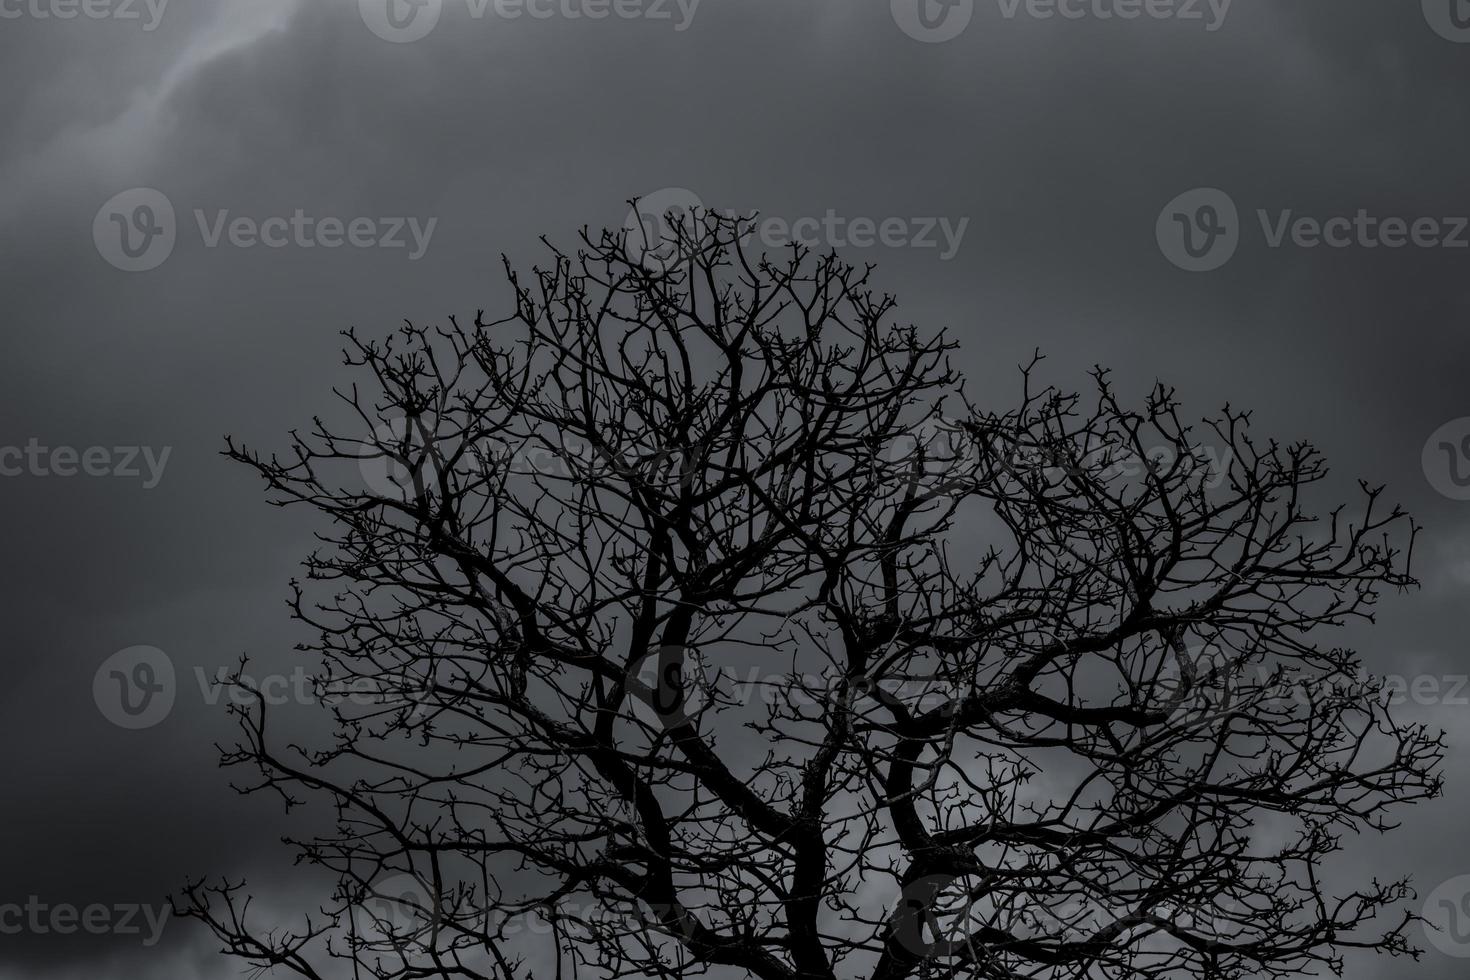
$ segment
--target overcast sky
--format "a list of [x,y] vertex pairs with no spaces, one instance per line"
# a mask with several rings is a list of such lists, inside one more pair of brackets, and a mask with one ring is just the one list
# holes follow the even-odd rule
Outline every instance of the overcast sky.
[[[1413,710],[1449,733],[1448,798],[1406,814],[1402,832],[1355,855],[1364,875],[1415,872],[1421,896],[1470,868],[1464,821],[1470,702],[1463,610],[1470,585],[1470,509],[1438,444],[1470,433],[1470,317],[1469,44],[1447,1],[1219,0],[1073,0],[1066,18],[1023,0],[965,0],[922,21],[913,0],[621,0],[599,19],[596,0],[521,3],[432,0],[420,11],[391,0],[0,0],[0,248],[1,480],[6,683],[0,685],[4,766],[0,904],[157,905],[189,875],[228,873],[293,890],[277,806],[231,794],[212,747],[232,729],[196,680],[246,653],[273,671],[292,665],[286,583],[311,545],[309,515],[266,508],[257,481],[218,456],[226,432],[270,448],[329,404],[342,328],[382,335],[400,323],[506,308],[499,254],[528,265],[542,235],[571,245],[580,226],[622,226],[631,196],[683,187],[711,206],[761,211],[877,268],[906,320],[954,331],[971,395],[985,407],[1007,408],[1017,391],[1015,365],[1041,348],[1046,382],[1079,387],[1093,363],[1112,367],[1121,392],[1141,397],[1156,378],[1173,383],[1198,416],[1230,404],[1254,409],[1262,432],[1317,442],[1342,478],[1384,482],[1427,528],[1416,560],[1422,591],[1385,600],[1377,629],[1354,639],[1376,671],[1443,679],[1443,695]],[[190,923],[165,922],[155,945],[141,916],[139,934],[0,934],[0,978],[225,978],[238,973]],[[164,651],[178,673],[173,707],[157,725],[128,731],[99,711],[92,680],[109,656],[140,645]],[[1466,963],[1431,947],[1424,961],[1352,960],[1349,980],[1462,977]],[[1291,220],[1340,221],[1331,248]],[[1174,213],[1194,223],[1190,258]]]

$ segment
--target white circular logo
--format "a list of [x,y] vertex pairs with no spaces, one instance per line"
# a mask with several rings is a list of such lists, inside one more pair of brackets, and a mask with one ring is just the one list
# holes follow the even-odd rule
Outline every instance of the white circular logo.
[[173,662],[163,651],[151,646],[135,646],[118,651],[105,660],[95,673],[92,685],[94,700],[100,712],[107,720],[124,729],[136,730],[149,728],[164,720],[170,712],[176,698],[176,677]]
[[1470,0],[1421,0],[1424,16],[1432,29],[1443,38],[1458,43],[1470,43]]
[[93,225],[93,239],[98,252],[108,263],[121,270],[129,272],[142,272],[156,268],[169,257],[176,243],[177,227],[174,209],[169,199],[161,191],[140,187],[124,191],[109,199],[96,214]]
[[1242,238],[1237,208],[1229,195],[1215,188],[1199,188],[1180,195],[1166,205],[1157,219],[1156,236],[1159,247],[1166,258],[1179,268],[1192,272],[1206,272],[1220,268],[1232,258]]
[[1421,912],[1423,929],[1430,944],[1446,955],[1457,958],[1470,958],[1470,875],[1460,875],[1443,883],[1428,896]]
[[1166,725],[1171,729],[1183,731],[1206,728],[1222,723],[1237,706],[1240,669],[1228,652],[1212,644],[1194,645],[1180,652],[1169,651],[1154,683],[1150,706],[1170,711]]
[[1470,417],[1461,417],[1448,422],[1433,433],[1423,448],[1421,458],[1423,470],[1431,486],[1448,499],[1459,501],[1470,501]]
[[639,197],[625,219],[626,249],[629,261],[637,263],[650,271],[664,271],[683,257],[685,244],[696,235],[695,219],[704,206],[698,195],[688,189],[675,187],[661,189]]
[[947,873],[939,873],[919,878],[905,885],[895,902],[889,906],[889,918],[893,925],[893,938],[909,953],[923,958],[947,956],[965,950],[964,938],[972,929],[976,903],[969,897],[965,876]]
[[457,437],[448,423],[438,430],[439,421],[422,416],[400,416],[385,419],[358,448],[358,466],[367,489],[378,496],[400,501],[416,499],[420,483],[426,492],[436,495],[441,475],[449,480],[494,478],[516,473],[562,473],[553,466],[564,461],[549,451],[528,452],[524,445],[518,450],[528,459],[518,458],[516,449],[499,437],[482,435],[473,442]]
[[644,722],[656,727],[675,728],[697,720],[711,704],[707,691],[711,683],[701,660],[685,648],[670,646],[652,651],[638,662],[636,672],[631,672],[625,680],[625,686],[632,698],[635,712]]
[[377,37],[392,43],[407,43],[419,40],[428,35],[436,26],[442,13],[443,0],[359,0],[359,10],[364,23]]
[[428,444],[429,435],[426,423],[420,418],[407,416],[386,420],[375,429],[372,436],[359,450],[359,469],[369,490],[379,496],[395,500],[410,500],[416,496],[415,479],[432,478],[431,448]]
[[408,872],[397,872],[372,883],[357,906],[358,934],[369,949],[389,949],[401,952],[416,948],[423,948],[439,921],[440,909],[432,889],[418,875]]
[[891,12],[896,23],[910,38],[927,43],[938,43],[948,41],[958,36],[967,28],[974,14],[974,0],[891,0]]
[[888,462],[895,465],[894,478],[899,481],[907,481],[918,477],[920,488],[931,494],[957,495],[974,486],[982,460],[982,447],[978,437],[958,420],[935,415],[914,429],[894,439],[888,450]]

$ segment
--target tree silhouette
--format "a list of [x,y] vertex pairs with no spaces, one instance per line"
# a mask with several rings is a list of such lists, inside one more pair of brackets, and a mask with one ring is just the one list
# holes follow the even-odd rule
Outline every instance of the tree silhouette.
[[336,829],[296,841],[301,858],[336,877],[332,899],[289,928],[253,920],[243,881],[191,881],[175,908],[208,924],[231,955],[305,976],[445,977],[721,975],[796,978],[1274,976],[1339,966],[1346,948],[1409,953],[1406,882],[1355,881],[1325,861],[1348,833],[1391,830],[1390,808],[1438,794],[1439,735],[1395,721],[1352,652],[1320,643],[1324,629],[1371,616],[1382,587],[1409,588],[1414,524],[1366,484],[1359,502],[1315,517],[1304,495],[1327,471],[1313,447],[1254,440],[1239,411],[1190,427],[1166,387],[1127,409],[1099,370],[1086,397],[1034,386],[1035,363],[1022,367],[1019,405],[1000,414],[975,408],[947,363],[953,344],[894,322],[895,301],[868,288],[870,271],[802,250],[752,256],[739,218],[696,211],[649,236],[601,233],[524,278],[507,268],[515,312],[495,322],[406,327],[385,343],[348,338],[347,362],[367,384],[337,393],[353,415],[347,435],[320,420],[280,458],[228,443],[227,454],[263,475],[276,504],[305,504],[331,519],[290,606],[312,630],[334,734],[320,745],[279,746],[264,703],[235,707],[243,735],[222,761],[248,773],[241,791],[332,802]]

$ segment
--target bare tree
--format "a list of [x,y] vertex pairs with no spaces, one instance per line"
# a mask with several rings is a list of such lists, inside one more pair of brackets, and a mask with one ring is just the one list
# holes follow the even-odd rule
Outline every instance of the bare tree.
[[[1326,860],[1346,834],[1392,829],[1391,807],[1437,795],[1440,736],[1394,720],[1352,651],[1321,644],[1324,629],[1371,618],[1380,589],[1409,587],[1413,523],[1366,484],[1360,502],[1315,517],[1304,495],[1327,474],[1313,447],[1254,440],[1236,410],[1192,428],[1165,387],[1128,409],[1099,371],[1087,397],[1034,387],[1035,364],[1022,367],[1019,406],[1000,414],[975,408],[947,363],[952,343],[894,322],[895,301],[868,288],[869,272],[801,250],[752,256],[739,219],[703,211],[671,225],[655,250],[605,232],[524,279],[508,269],[516,309],[503,320],[404,329],[387,343],[348,338],[347,361],[369,384],[337,392],[354,417],[347,435],[318,419],[282,459],[229,443],[227,454],[263,475],[275,503],[308,505],[331,520],[290,605],[312,629],[334,736],[319,746],[281,747],[262,703],[236,708],[244,737],[223,759],[249,774],[241,790],[334,804],[336,830],[295,842],[303,859],[336,877],[332,899],[291,927],[254,921],[243,881],[190,882],[176,909],[209,925],[231,955],[308,976],[463,977],[736,975],[764,978],[1279,976],[1338,967],[1351,947],[1410,954],[1406,882],[1364,881]],[[534,914],[543,933],[514,927]]]

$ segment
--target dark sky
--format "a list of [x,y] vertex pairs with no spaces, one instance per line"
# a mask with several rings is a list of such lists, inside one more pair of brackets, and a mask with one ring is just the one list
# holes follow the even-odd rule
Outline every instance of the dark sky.
[[[401,323],[507,308],[499,254],[524,267],[539,256],[539,234],[570,246],[580,226],[622,226],[631,196],[686,187],[709,206],[891,227],[888,244],[844,245],[845,258],[878,263],[877,284],[898,295],[903,319],[954,331],[971,396],[984,407],[1008,408],[1017,392],[1016,365],[1040,347],[1045,381],[1078,388],[1094,363],[1112,367],[1121,392],[1140,398],[1156,378],[1171,382],[1198,416],[1230,404],[1254,409],[1261,432],[1317,443],[1342,481],[1384,482],[1427,528],[1416,557],[1422,591],[1385,600],[1376,631],[1353,636],[1376,671],[1448,679],[1470,672],[1462,617],[1470,581],[1470,503],[1450,499],[1449,460],[1423,450],[1434,432],[1470,414],[1470,248],[1351,244],[1342,248],[1269,244],[1281,217],[1435,219],[1439,242],[1470,212],[1469,30],[1458,37],[1445,0],[1252,0],[1194,5],[1201,19],[1100,17],[1128,0],[1063,4],[1084,16],[1043,18],[1026,2],[965,0],[942,43],[917,39],[916,0],[622,0],[637,16],[573,17],[589,0],[556,0],[549,17],[505,16],[522,6],[431,0],[432,31],[409,44],[382,40],[384,1],[198,0],[127,4],[139,18],[46,18],[67,0],[0,1],[0,281],[1,447],[104,447],[115,470],[135,446],[137,476],[44,475],[30,463],[2,478],[6,681],[0,688],[4,765],[0,903],[158,904],[190,874],[242,873],[289,901],[294,886],[276,805],[231,794],[212,747],[232,730],[196,681],[247,652],[266,671],[288,670],[299,631],[286,618],[286,584],[311,544],[309,515],[267,508],[254,478],[217,455],[226,432],[267,448],[329,406],[342,328],[380,336]],[[238,973],[190,923],[169,922],[153,948],[136,936],[0,935],[0,979],[224,978]],[[1361,875],[1415,873],[1421,896],[1470,868],[1464,825],[1470,689],[1409,707],[1452,745],[1447,799],[1406,814],[1403,831],[1351,853]],[[178,673],[169,717],[140,731],[112,725],[93,700],[93,675],[110,655],[140,645],[164,650]],[[1187,272],[1170,263],[1155,236],[1165,205],[1197,188],[1218,189],[1236,208],[1234,256],[1212,272]],[[273,247],[231,245],[233,219],[293,218],[333,219],[375,241],[401,222],[403,247]],[[168,218],[140,188],[157,190],[173,208],[173,251],[151,270],[127,272],[113,213],[137,229]],[[1353,959],[1349,978],[1463,976],[1464,963],[1431,948],[1423,963]],[[959,247],[914,247],[907,238],[943,218]]]

